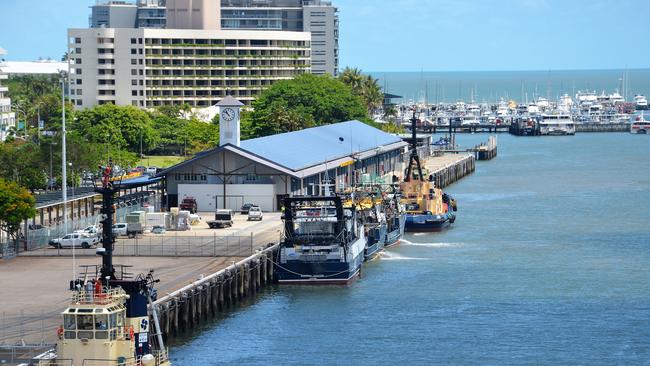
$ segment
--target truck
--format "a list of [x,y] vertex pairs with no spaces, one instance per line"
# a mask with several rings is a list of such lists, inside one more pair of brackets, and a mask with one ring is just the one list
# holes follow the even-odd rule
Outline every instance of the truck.
[[211,221],[207,221],[208,226],[212,229],[230,227],[233,225],[233,220],[234,212],[229,209],[218,209],[215,213],[215,220]]
[[197,212],[197,203],[195,198],[190,196],[184,198],[179,206],[179,209],[182,210],[189,211],[191,215]]
[[127,236],[131,238],[135,237],[138,234],[142,234],[146,223],[146,211],[135,211],[126,215],[127,231]]

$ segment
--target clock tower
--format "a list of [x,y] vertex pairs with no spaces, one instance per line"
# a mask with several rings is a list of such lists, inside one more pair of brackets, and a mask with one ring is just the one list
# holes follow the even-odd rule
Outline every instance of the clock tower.
[[215,105],[219,107],[220,113],[220,121],[219,125],[220,131],[220,140],[219,145],[222,146],[229,143],[236,146],[240,146],[240,107],[245,105],[231,96],[227,96]]

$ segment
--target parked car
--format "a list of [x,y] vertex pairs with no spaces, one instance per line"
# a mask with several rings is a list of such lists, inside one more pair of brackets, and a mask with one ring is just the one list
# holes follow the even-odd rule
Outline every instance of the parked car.
[[213,229],[217,228],[230,227],[233,225],[233,218],[234,214],[232,210],[228,209],[218,209],[215,214],[215,220],[211,221],[207,221],[208,226]]
[[260,207],[256,206],[252,206],[249,208],[248,215],[248,221],[256,220],[260,222],[263,218],[263,213]]
[[73,233],[77,233],[82,235],[83,236],[93,240],[93,242],[96,242],[100,236],[98,228],[95,226],[89,226],[85,228],[80,230],[77,230]]
[[158,167],[154,167],[152,166],[147,168],[145,173],[152,176],[156,175],[158,170]]
[[197,212],[197,203],[195,198],[191,197],[185,197],[179,206],[179,209],[182,210],[189,211],[191,215]]
[[118,236],[126,236],[127,234],[127,227],[128,227],[127,223],[117,223],[112,226],[113,235]]
[[49,241],[49,245],[55,248],[70,248],[74,247],[89,248],[95,244],[91,239],[79,233],[74,233],[63,236],[62,238],[52,239]]
[[254,204],[250,203],[246,203],[241,207],[240,212],[242,214],[248,214],[250,207],[255,206]]
[[151,230],[151,233],[154,234],[165,234],[166,232],[166,231],[165,227],[161,226],[153,226]]

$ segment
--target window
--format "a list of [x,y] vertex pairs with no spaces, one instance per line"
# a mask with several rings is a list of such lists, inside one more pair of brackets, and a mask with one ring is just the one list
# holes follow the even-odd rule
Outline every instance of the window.
[[81,54],[81,48],[75,48],[75,53],[77,54]]
[[131,71],[131,75],[133,76],[137,76],[137,71],[136,69],[132,69]]
[[132,90],[132,96],[137,96],[137,91],[136,90]]
[[133,86],[137,86],[138,81],[134,79],[131,80],[131,85]]
[[81,39],[80,37],[76,37],[74,41],[75,44],[79,44],[81,43]]
[[76,83],[77,85],[81,85],[82,83],[82,79],[76,79]]
[[79,315],[77,320],[77,325],[79,330],[92,330],[94,329],[93,322],[93,315]]
[[131,59],[131,64],[133,65],[137,65],[137,59]]
[[64,329],[69,330],[75,330],[76,328],[76,316],[74,315],[64,315]]
[[82,62],[83,61],[79,58],[76,58],[75,61],[76,64],[81,64]]
[[77,89],[76,91],[76,95],[82,95],[82,89]]
[[131,38],[131,44],[136,44],[136,38]]

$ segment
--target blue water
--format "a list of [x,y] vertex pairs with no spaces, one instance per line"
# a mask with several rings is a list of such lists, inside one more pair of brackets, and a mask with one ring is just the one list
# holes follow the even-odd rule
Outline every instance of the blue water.
[[[277,287],[264,292],[255,302],[229,313],[170,350],[175,366],[236,364],[255,365],[506,365],[533,364],[558,365],[650,365],[650,226],[648,220],[650,204],[650,137],[621,134],[581,134],[571,137],[523,138],[499,135],[499,158],[477,164],[477,172],[447,189],[459,200],[459,216],[452,230],[436,234],[407,234],[406,241],[364,268],[362,279],[347,287]],[[468,146],[485,139],[485,135],[463,135],[458,138]]]
[[[466,101],[473,99],[478,102],[495,102],[501,98],[523,102],[526,98],[530,101],[540,96],[555,100],[565,93],[574,97],[579,90],[592,90],[599,94],[603,91],[609,94],[618,89],[623,96],[627,90],[626,100],[633,101],[634,94],[642,94],[650,96],[650,69],[633,69],[631,70],[562,70],[540,71],[503,71],[457,72],[370,72],[372,76],[378,79],[380,84],[388,93],[400,95],[403,99],[397,101],[428,101],[428,103]],[[622,87],[624,78],[626,87]]]

